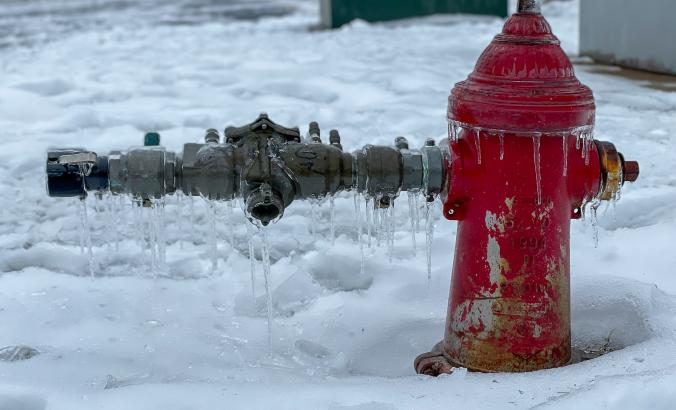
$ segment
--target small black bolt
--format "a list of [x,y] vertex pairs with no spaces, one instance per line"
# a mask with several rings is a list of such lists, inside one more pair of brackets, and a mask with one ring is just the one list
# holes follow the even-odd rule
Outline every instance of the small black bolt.
[[309,135],[312,135],[321,136],[321,134],[319,126],[317,122],[314,121],[309,124]]
[[402,150],[409,149],[409,144],[406,138],[402,136],[400,136],[395,139],[395,145],[397,149]]
[[205,136],[205,142],[208,143],[213,143],[218,144],[220,141],[220,137],[219,132],[215,129],[208,129]]
[[330,130],[329,136],[329,140],[331,144],[340,144],[341,142],[341,138],[338,131],[334,129],[332,130]]

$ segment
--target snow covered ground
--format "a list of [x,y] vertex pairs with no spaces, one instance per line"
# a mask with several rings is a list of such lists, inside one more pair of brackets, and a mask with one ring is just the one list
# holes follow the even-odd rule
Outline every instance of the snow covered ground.
[[[611,141],[643,167],[639,183],[627,186],[616,208],[600,211],[600,245],[595,249],[590,223],[572,223],[572,287],[574,340],[577,347],[619,349],[601,357],[559,369],[523,374],[478,374],[461,371],[436,379],[414,375],[412,359],[442,339],[456,226],[443,220],[436,223],[431,283],[427,283],[423,230],[417,233],[417,253],[412,250],[406,198],[398,200],[392,262],[385,246],[367,249],[366,270],[362,276],[352,199],[348,194],[336,200],[336,242],[329,240],[329,206],[319,207],[314,240],[310,203],[294,203],[281,222],[270,228],[274,314],[270,351],[259,244],[256,239],[256,299],[251,298],[247,227],[239,209],[231,217],[227,205],[218,206],[218,268],[211,274],[208,213],[204,202],[167,204],[167,269],[155,280],[134,234],[138,225],[129,206],[116,221],[92,197],[89,202],[96,279],[89,279],[87,254],[81,254],[79,201],[47,198],[44,188],[44,162],[47,146],[83,146],[102,153],[139,144],[144,131],[158,129],[168,149],[179,150],[184,142],[201,140],[205,128],[248,123],[264,110],[278,123],[303,126],[312,120],[341,131],[345,148],[351,151],[368,143],[390,144],[396,135],[405,135],[417,147],[428,137],[444,137],[446,101],[451,86],[469,74],[478,55],[503,25],[500,19],[457,16],[373,25],[358,22],[334,32],[310,30],[319,18],[315,1],[282,2],[146,1],[141,2],[76,0],[0,2],[0,346],[27,345],[41,352],[28,360],[8,361],[9,351],[0,351],[0,410],[277,408],[282,409],[553,408],[672,409],[676,400],[676,175],[673,171],[676,149],[676,94],[663,85],[616,75],[619,69],[598,67],[578,58],[577,75],[594,89],[598,101],[597,138]],[[550,2],[543,8],[568,53],[577,54],[577,2]],[[117,250],[110,238],[115,229],[124,236]]]

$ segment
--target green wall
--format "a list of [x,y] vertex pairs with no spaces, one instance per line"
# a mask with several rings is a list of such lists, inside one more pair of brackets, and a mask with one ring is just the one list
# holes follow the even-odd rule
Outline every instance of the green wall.
[[382,21],[444,13],[460,13],[494,15],[504,17],[508,16],[508,0],[502,0],[322,0],[322,17],[324,25],[333,28],[339,27],[355,19],[360,19],[372,22]]

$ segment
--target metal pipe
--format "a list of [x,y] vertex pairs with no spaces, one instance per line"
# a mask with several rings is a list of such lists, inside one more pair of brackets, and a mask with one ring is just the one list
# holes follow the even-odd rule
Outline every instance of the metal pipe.
[[420,191],[426,195],[437,195],[441,190],[445,176],[443,155],[440,148],[432,144],[419,150],[410,149],[406,138],[400,137],[395,141],[395,147],[381,146],[367,146],[353,153],[343,152],[339,132],[331,130],[328,144],[321,143],[318,123],[310,124],[309,141],[301,142],[298,128],[287,128],[275,123],[264,113],[252,123],[238,128],[231,127],[225,130],[225,142],[221,143],[218,131],[211,129],[206,132],[205,143],[185,143],[182,153],[173,153],[160,146],[145,146],[114,152],[107,156],[99,156],[83,149],[55,150],[49,152],[47,161],[48,191],[50,196],[85,196],[88,191],[109,191],[114,194],[126,194],[138,199],[150,201],[180,190],[186,195],[199,196],[213,200],[228,200],[238,197],[244,199],[248,218],[265,225],[282,217],[287,206],[297,199],[319,199],[342,191],[355,190],[373,198],[396,198],[400,191]]

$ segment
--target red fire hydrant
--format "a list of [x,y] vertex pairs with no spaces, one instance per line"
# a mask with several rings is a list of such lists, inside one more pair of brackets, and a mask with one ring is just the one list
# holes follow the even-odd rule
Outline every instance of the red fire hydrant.
[[446,170],[448,183],[443,209],[446,218],[459,221],[453,273],[444,340],[430,352],[417,357],[415,367],[419,373],[435,375],[460,367],[487,372],[522,372],[566,365],[571,360],[569,220],[580,218],[589,202],[594,212],[601,200],[615,200],[623,182],[637,180],[639,164],[625,160],[612,144],[593,140],[595,105],[591,90],[577,80],[572,66],[534,0],[521,0],[517,14],[511,17],[483,54],[468,79],[456,85],[448,100],[449,135]]

